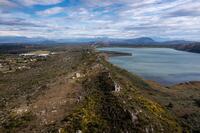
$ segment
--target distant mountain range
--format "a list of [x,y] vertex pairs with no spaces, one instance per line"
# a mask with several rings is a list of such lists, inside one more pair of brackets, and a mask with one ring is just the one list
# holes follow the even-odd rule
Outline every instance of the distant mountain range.
[[21,36],[3,36],[1,37],[0,38],[0,43],[33,43],[45,41],[47,39],[41,38],[29,38]]
[[108,46],[123,46],[123,45],[127,46],[142,45],[165,45],[163,46],[168,45],[186,45],[196,43],[198,43],[193,41],[179,40],[175,40],[161,41],[155,40],[151,38],[147,37],[139,37],[141,38],[127,39],[118,39],[114,40],[116,39],[109,40],[107,39],[106,41],[102,40],[100,41],[96,41],[95,44],[103,45]]
[[129,39],[124,39],[106,38],[85,38],[67,39],[48,39],[37,37],[39,38],[30,38],[22,36],[1,36],[0,38],[0,42],[1,44],[10,43],[17,43],[34,44],[48,44],[65,43],[82,43],[99,44],[103,44],[107,45],[111,44],[122,45],[122,44],[129,45],[153,45],[157,44],[168,45],[185,44],[195,43],[193,41],[177,40],[170,41],[172,40],[165,41],[168,39],[157,38],[159,39],[153,39],[148,37],[144,37]]

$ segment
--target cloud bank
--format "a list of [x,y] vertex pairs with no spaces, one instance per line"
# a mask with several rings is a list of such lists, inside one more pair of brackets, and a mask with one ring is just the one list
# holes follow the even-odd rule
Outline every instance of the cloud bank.
[[0,36],[16,36],[39,37],[53,38],[57,39],[62,38],[85,38],[98,37],[121,38],[132,38],[145,36],[154,37],[162,37],[174,39],[199,40],[200,28],[200,1],[194,0],[128,0],[57,0],[17,0],[13,2],[12,0],[0,0]]

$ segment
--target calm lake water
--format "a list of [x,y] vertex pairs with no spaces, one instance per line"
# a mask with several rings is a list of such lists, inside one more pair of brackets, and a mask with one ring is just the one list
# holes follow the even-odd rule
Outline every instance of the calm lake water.
[[164,85],[170,85],[188,81],[200,81],[200,54],[186,52],[174,50],[175,49],[165,48],[101,48],[98,50],[115,51],[132,53],[133,56],[124,56],[112,57],[108,60],[112,63],[121,67],[142,77],[145,79],[152,80],[156,81]]

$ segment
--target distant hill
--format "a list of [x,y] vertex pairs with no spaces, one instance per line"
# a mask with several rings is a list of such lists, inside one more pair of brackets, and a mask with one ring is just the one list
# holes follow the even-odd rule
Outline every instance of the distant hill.
[[[59,39],[48,39],[40,37],[32,38],[21,36],[0,36],[0,44],[11,43],[16,43],[35,44],[56,44],[60,43],[64,44],[75,43],[94,44],[98,45],[102,45],[111,46],[109,45],[115,46],[115,45],[119,46],[123,46],[130,45],[128,46],[137,45],[175,45],[184,44],[184,45],[193,43],[195,42],[189,41],[181,40],[165,41],[162,40],[168,40],[166,39],[155,39],[155,40],[149,37],[144,37],[129,39],[108,38],[107,37],[97,38],[77,38]],[[158,41],[161,40],[163,41]]]
[[196,43],[194,41],[190,41],[180,40],[174,40],[172,41],[167,41],[160,43],[163,44],[168,45],[172,45],[183,44],[183,45],[187,44]]
[[193,44],[184,45],[180,45],[175,47],[177,50],[181,50],[195,53],[200,53],[200,43],[191,43]]
[[102,40],[101,39],[101,43],[105,43],[104,42],[110,45],[131,45],[142,44],[140,45],[147,44],[156,44],[158,43],[151,38],[147,37],[142,37],[140,38],[126,39],[107,39],[106,41]]
[[128,39],[124,41],[131,44],[149,44],[158,43],[156,42],[151,38],[147,37],[146,37],[140,37],[142,38]]
[[193,41],[178,40],[166,41],[158,41],[157,39],[157,41],[151,38],[147,37],[141,37],[141,38],[125,39],[109,39],[111,40],[107,39],[106,41],[100,40],[102,41],[96,41],[95,44],[102,46],[165,46],[163,47],[174,45],[174,46],[177,45],[186,45],[196,43]]
[[151,38],[147,37],[141,37],[141,38],[125,39],[108,39],[104,40],[102,39],[98,39],[98,40],[93,42],[94,45],[101,46],[126,46],[141,45],[152,45],[157,44],[159,43],[155,41]]
[[40,37],[31,38],[22,36],[0,36],[0,44],[56,44],[58,43],[67,42],[67,40],[63,41],[65,40],[60,40],[48,39]]
[[38,37],[36,38],[30,38],[22,36],[0,36],[0,43],[5,43],[3,44],[8,43],[38,43],[46,41],[48,41],[48,39]]

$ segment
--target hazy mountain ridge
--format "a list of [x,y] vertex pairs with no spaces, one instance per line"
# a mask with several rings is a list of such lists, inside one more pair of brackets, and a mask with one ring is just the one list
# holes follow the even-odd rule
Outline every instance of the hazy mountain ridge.
[[0,37],[0,43],[1,47],[4,47],[9,44],[10,45],[21,45],[25,44],[34,45],[58,45],[56,44],[71,45],[71,44],[75,45],[79,44],[83,45],[87,45],[89,44],[102,47],[117,47],[115,46],[124,47],[166,47],[173,48],[179,50],[187,51],[189,52],[200,53],[200,42],[189,41],[183,40],[178,40],[160,41],[160,39],[155,39],[155,40],[149,37],[144,37],[129,39],[123,39],[109,38],[103,37],[105,38],[84,38],[64,39],[47,39],[39,37],[37,38],[30,38],[22,36],[16,36],[18,37],[12,36],[3,36],[5,37]]
[[45,41],[47,40],[43,38],[30,38],[22,36],[4,36],[0,37],[0,43],[35,43]]
[[1,36],[0,39],[0,44],[5,43],[28,43],[45,44],[63,43],[98,43],[113,44],[111,45],[118,44],[127,44],[132,45],[139,44],[143,45],[156,44],[170,45],[181,44],[187,44],[194,43],[194,41],[176,40],[160,41],[160,39],[153,39],[149,37],[142,37],[130,39],[126,39],[108,38],[80,38],[62,39],[48,39],[40,37],[32,38],[27,37],[23,36]]

